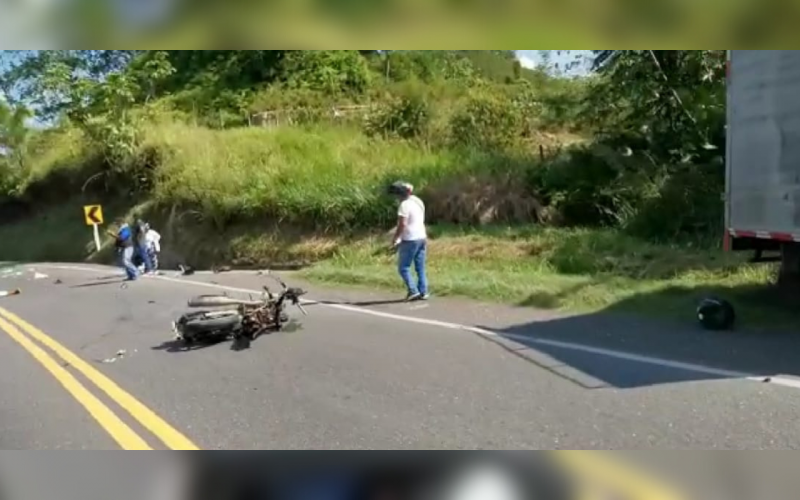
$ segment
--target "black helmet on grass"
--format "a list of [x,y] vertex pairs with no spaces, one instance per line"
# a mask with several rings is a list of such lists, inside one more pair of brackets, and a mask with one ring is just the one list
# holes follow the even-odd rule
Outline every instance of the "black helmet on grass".
[[732,305],[726,300],[714,297],[710,297],[702,300],[697,309],[697,316],[701,326],[707,330],[718,331],[729,330],[733,327],[736,320],[735,310]]

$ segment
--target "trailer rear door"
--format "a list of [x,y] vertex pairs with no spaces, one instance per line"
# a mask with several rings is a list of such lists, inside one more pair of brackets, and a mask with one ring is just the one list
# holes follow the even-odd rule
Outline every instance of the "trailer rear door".
[[734,50],[729,52],[726,222],[731,235],[787,240],[791,239],[800,240],[800,51],[786,50],[754,51]]

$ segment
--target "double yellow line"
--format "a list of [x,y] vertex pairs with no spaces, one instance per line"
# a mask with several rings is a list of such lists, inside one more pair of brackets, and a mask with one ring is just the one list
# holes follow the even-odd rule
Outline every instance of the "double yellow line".
[[660,478],[646,472],[642,469],[613,456],[609,452],[593,451],[556,451],[551,454],[562,469],[573,475],[579,482],[578,494],[579,500],[604,500],[610,497],[631,500],[688,500],[684,491]]
[[35,327],[7,310],[0,308],[0,328],[29,353],[77,400],[98,423],[118,444],[123,450],[152,450],[149,444],[99,399],[95,396],[69,371],[60,364],[36,342],[49,349],[59,358],[91,382],[140,424],[154,435],[168,448],[174,450],[200,450],[195,444],[114,382],[58,342]]

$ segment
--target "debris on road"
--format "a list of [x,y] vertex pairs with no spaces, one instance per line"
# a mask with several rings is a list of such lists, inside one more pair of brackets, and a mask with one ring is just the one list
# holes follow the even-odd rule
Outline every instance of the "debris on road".
[[54,283],[55,285],[59,285],[63,284],[63,281],[61,279],[57,279]]
[[36,280],[47,279],[48,277],[49,276],[41,273],[35,272],[34,275],[34,280]]
[[212,270],[214,274],[218,274],[231,272],[232,268],[228,266],[222,266],[218,267],[214,267]]
[[189,266],[179,265],[179,269],[180,273],[179,276],[189,276],[195,274],[195,270],[191,267]]
[[103,361],[104,364],[111,364],[115,363],[119,360],[123,359],[127,354],[127,350],[119,350],[116,355],[116,356],[112,358],[108,358],[104,360]]
[[0,278],[21,277],[23,273],[18,266],[13,266],[11,267],[6,267],[0,270]]
[[22,294],[20,289],[14,289],[16,290],[4,291],[0,291],[0,298],[18,295]]

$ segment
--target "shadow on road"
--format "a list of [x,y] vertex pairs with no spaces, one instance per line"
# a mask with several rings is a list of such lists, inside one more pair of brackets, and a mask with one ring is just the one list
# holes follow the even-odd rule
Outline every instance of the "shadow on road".
[[88,288],[95,287],[111,285],[119,285],[123,284],[127,282],[125,278],[116,278],[112,279],[106,279],[98,281],[94,281],[71,286],[68,288],[75,289]]
[[219,346],[223,344],[231,344],[231,351],[237,352],[246,350],[250,348],[250,342],[245,340],[235,341],[228,339],[221,338],[213,340],[208,340],[204,342],[196,342],[191,344],[187,344],[181,340],[169,340],[161,344],[151,348],[154,351],[163,351],[172,354],[181,354],[210,348]]
[[[735,374],[709,373],[689,369],[681,364],[699,365],[717,370],[769,377],[780,375],[800,377],[800,332],[786,325],[800,324],[800,298],[786,295],[771,287],[744,287],[733,289],[700,289],[672,288],[652,294],[640,295],[619,303],[599,313],[520,324],[500,330],[487,325],[483,328],[498,332],[500,337],[527,346],[550,359],[544,363],[534,360],[540,366],[568,378],[576,371],[609,387],[626,389],[676,383],[731,378]],[[719,296],[733,301],[740,319],[739,328],[728,332],[708,332],[699,326],[694,315],[699,299],[710,295]],[[651,310],[658,307],[674,309],[672,316],[684,315],[685,320],[655,320],[630,313],[634,311]],[[622,352],[632,356],[617,356],[603,351]],[[561,297],[553,297],[548,303],[557,304]],[[580,386],[588,388],[597,388],[584,382]],[[543,299],[538,296],[534,299],[541,304]],[[775,324],[771,329],[764,324]]]
[[389,300],[359,301],[320,301],[317,303],[324,305],[341,305],[359,307],[369,307],[387,305],[396,305],[409,303],[404,299],[391,299]]
[[[242,352],[250,349],[253,342],[265,340],[269,337],[276,334],[271,332],[261,334],[253,341],[247,338],[229,339],[220,337],[216,339],[211,339],[201,342],[196,342],[188,345],[182,341],[178,340],[170,340],[151,348],[154,351],[162,351],[170,353],[186,353],[219,346],[226,343],[230,343],[230,350],[236,352]],[[280,333],[293,333],[302,329],[302,325],[296,321],[291,321],[284,326]]]

